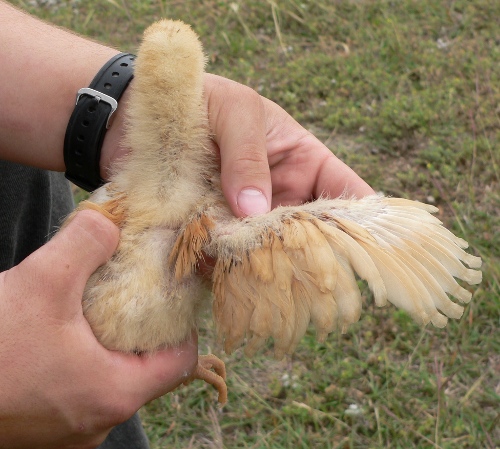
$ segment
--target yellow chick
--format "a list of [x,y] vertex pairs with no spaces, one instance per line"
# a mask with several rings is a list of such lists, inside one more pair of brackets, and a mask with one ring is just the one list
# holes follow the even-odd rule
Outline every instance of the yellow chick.
[[[418,202],[376,195],[358,199],[322,199],[299,206],[279,207],[265,215],[238,219],[233,216],[221,192],[219,168],[209,146],[209,132],[203,98],[204,54],[196,34],[186,25],[177,21],[162,20],[147,29],[135,63],[135,78],[131,91],[128,122],[125,144],[131,151],[116,167],[110,182],[93,193],[78,209],[96,208],[116,223],[121,230],[121,240],[113,257],[93,274],[86,287],[83,300],[84,313],[97,337],[106,348],[130,352],[149,352],[184,341],[196,326],[199,307],[211,298],[204,294],[202,282],[195,271],[205,254],[215,260],[213,275],[213,314],[219,335],[227,354],[245,344],[246,355],[252,355],[272,337],[277,358],[293,352],[309,325],[313,323],[320,341],[336,329],[343,332],[360,317],[362,302],[356,276],[366,280],[379,307],[389,302],[405,310],[419,323],[444,327],[448,317],[460,318],[464,308],[451,300],[448,293],[464,304],[471,300],[471,293],[459,285],[455,277],[473,285],[481,282],[481,259],[465,252],[468,243],[449,232],[431,213],[438,211],[435,207]],[[219,390],[219,402],[227,399],[224,364],[214,356],[201,357],[194,377],[206,380]]]

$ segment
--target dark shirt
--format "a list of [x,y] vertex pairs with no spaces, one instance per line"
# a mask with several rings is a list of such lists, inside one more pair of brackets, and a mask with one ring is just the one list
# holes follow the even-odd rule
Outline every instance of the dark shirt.
[[51,236],[56,232],[63,219],[72,211],[74,206],[69,183],[65,179],[63,174],[38,169],[0,160],[0,271],[7,270],[20,262],[27,256],[48,241]]

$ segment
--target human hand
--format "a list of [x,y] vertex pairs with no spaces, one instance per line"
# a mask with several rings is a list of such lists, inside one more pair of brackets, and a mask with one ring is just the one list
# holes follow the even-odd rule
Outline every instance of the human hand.
[[214,142],[220,152],[221,164],[221,181],[224,194],[234,214],[239,217],[267,212],[279,205],[297,205],[324,195],[334,198],[345,192],[349,196],[361,197],[375,192],[356,173],[336,157],[330,150],[275,103],[261,96],[251,89],[233,81],[215,75],[205,74],[205,93],[211,130],[214,135]]
[[[220,152],[222,189],[233,213],[238,217],[265,212],[279,204],[299,204],[324,194],[335,198],[345,190],[348,195],[362,196],[373,193],[372,189],[313,136],[277,105],[246,86],[215,75],[206,74],[204,87],[210,126],[214,137],[214,147]],[[95,74],[117,51],[37,21],[0,1],[0,41],[11,50],[6,53],[7,60],[3,74],[5,81],[0,86],[0,99],[11,106],[0,115],[0,156],[5,159],[52,170],[65,170],[62,147],[67,124],[74,107],[74,96],[77,90],[89,83]],[[120,145],[125,128],[127,88],[113,117],[113,122],[104,139],[100,162],[102,179],[108,179],[113,162],[127,151]],[[239,197],[241,191],[250,189],[264,195],[244,195]],[[54,77],[67,80],[62,86],[53,82]],[[24,70],[25,60],[38,70]],[[38,73],[52,73],[50,77],[40,78]],[[44,114],[47,109],[55,112],[57,116]],[[19,86],[16,90],[8,89],[12,85]],[[32,106],[27,109],[23,106],[28,103]]]
[[89,276],[113,254],[118,241],[118,229],[109,221],[95,211],[82,211],[48,243],[11,270],[0,274],[0,437],[0,448],[35,448],[94,447],[102,442],[112,427],[132,416],[143,404],[172,390],[188,377],[197,363],[197,346],[195,340],[145,357],[106,350],[98,343],[83,315],[81,303],[83,290]]
[[[297,205],[324,195],[333,198],[345,193],[349,196],[361,197],[375,192],[354,171],[341,161],[322,143],[279,106],[248,87],[220,76],[205,73],[205,98],[210,128],[213,135],[214,149],[221,157],[221,181],[223,192],[234,215],[240,217],[267,212],[278,205]],[[126,112],[122,109],[119,113],[104,142],[101,164],[103,178],[108,177],[112,161],[121,157],[126,150],[119,145],[124,129],[123,123]],[[122,103],[126,104],[127,92]]]

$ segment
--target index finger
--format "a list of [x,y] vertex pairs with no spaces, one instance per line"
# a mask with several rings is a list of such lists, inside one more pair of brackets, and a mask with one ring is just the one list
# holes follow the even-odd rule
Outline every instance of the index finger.
[[221,184],[223,192],[234,214],[239,217],[264,213],[270,210],[272,192],[270,171],[266,146],[265,110],[260,95],[248,87],[227,79],[207,74],[205,80],[209,111],[209,119],[214,138],[220,149],[221,165]]
[[344,194],[347,198],[354,197],[359,198],[376,193],[373,189],[359,176],[352,169],[330,152],[321,166],[318,174],[318,178],[316,186],[315,197],[325,196],[331,198],[336,198]]

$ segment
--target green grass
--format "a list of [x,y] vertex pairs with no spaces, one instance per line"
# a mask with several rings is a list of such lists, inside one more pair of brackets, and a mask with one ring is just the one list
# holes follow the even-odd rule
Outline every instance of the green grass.
[[440,219],[471,243],[471,251],[484,259],[483,279],[461,321],[451,322],[446,329],[419,328],[403,313],[374,307],[367,292],[364,317],[344,335],[333,335],[322,345],[309,333],[291,358],[276,363],[269,349],[250,361],[239,352],[225,357],[217,344],[209,318],[200,331],[200,352],[214,351],[226,361],[229,374],[229,403],[223,410],[216,408],[214,391],[198,381],[146,406],[141,414],[154,448],[472,448],[500,448],[500,192],[500,42],[497,20],[500,15],[500,2],[493,0],[407,0],[385,1],[353,0],[267,0],[255,1],[199,0],[82,0],[34,4],[15,2],[39,16],[125,50],[135,50],[143,28],[162,15],[187,21],[200,34],[210,61],[209,70],[244,83],[282,105],[377,189],[393,195],[434,202],[441,208]]

